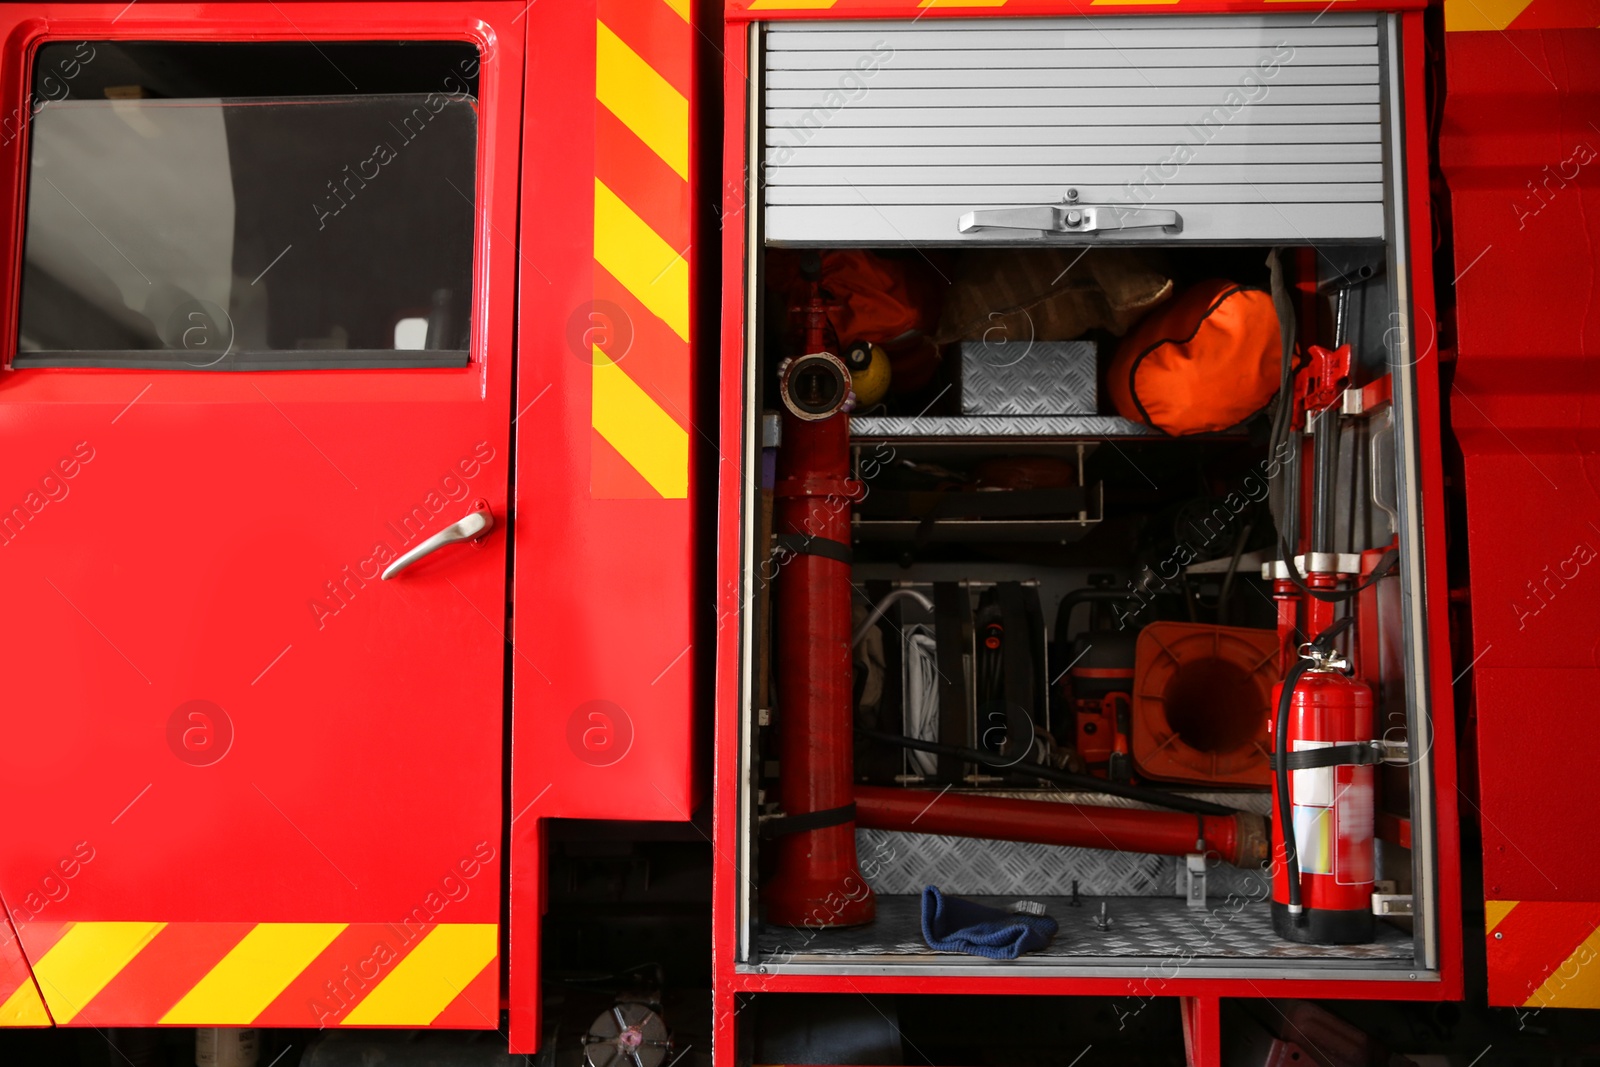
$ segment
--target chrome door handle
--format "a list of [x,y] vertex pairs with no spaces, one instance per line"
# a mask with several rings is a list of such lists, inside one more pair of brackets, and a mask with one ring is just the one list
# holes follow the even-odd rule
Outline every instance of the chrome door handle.
[[962,215],[958,223],[959,232],[968,233],[984,229],[1018,229],[1067,234],[1100,232],[1159,227],[1169,233],[1181,233],[1183,220],[1177,211],[1163,209],[1127,208],[1116,205],[1084,205],[1070,204],[1063,206],[1048,205],[1033,207],[971,211]]
[[486,504],[481,506],[457,522],[439,531],[399,557],[384,570],[381,576],[382,580],[389,580],[423,558],[443,547],[466,541],[476,541],[488,534],[494,525],[493,514]]

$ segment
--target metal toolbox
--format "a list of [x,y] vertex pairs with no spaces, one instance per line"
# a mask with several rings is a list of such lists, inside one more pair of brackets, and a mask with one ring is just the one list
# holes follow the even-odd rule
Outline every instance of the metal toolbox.
[[959,344],[960,366],[961,413],[973,416],[1038,416],[1094,414],[1097,409],[1096,344],[1088,341],[1050,342],[1026,341],[1002,342],[974,341]]

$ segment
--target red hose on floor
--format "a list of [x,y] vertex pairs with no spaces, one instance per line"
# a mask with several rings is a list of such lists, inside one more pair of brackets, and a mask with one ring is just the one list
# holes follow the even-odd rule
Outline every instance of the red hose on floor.
[[1257,866],[1268,857],[1265,819],[1246,813],[1230,816],[1202,816],[1172,812],[1102,807],[1069,803],[976,796],[947,792],[856,786],[855,793],[857,825],[865,828],[1180,856],[1199,851],[1216,851],[1224,861],[1240,866]]

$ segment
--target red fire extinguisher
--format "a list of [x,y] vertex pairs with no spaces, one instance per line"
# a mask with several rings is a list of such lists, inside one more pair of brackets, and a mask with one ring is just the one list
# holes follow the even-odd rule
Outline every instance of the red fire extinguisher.
[[1371,905],[1374,876],[1374,764],[1381,762],[1381,748],[1374,743],[1373,702],[1370,687],[1347,674],[1348,665],[1332,648],[1333,637],[1349,623],[1342,621],[1305,647],[1273,694],[1276,721],[1269,719],[1275,785],[1272,810],[1274,841],[1272,916],[1276,933],[1290,941],[1324,944],[1357,944],[1371,941],[1375,933]]

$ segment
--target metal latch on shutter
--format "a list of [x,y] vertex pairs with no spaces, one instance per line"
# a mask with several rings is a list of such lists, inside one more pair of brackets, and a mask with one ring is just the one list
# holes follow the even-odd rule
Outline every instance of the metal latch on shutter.
[[1181,215],[1175,210],[1125,207],[1121,205],[1079,205],[1077,190],[1069,190],[1061,205],[971,211],[962,215],[958,224],[960,232],[968,233],[984,229],[1020,229],[1054,233],[1095,233],[1133,229],[1160,228],[1171,234],[1181,233],[1183,227]]

